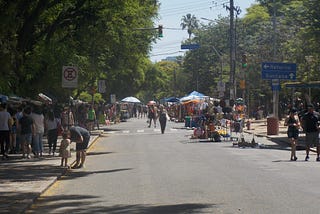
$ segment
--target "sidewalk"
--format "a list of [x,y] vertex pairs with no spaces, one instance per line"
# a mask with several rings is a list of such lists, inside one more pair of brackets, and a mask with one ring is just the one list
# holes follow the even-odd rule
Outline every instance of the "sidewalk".
[[[67,168],[60,168],[60,162],[61,158],[57,156],[54,157],[50,156],[45,152],[42,158],[21,159],[22,154],[10,154],[9,159],[7,160],[0,160],[0,213],[24,213],[32,204],[34,200],[35,200],[62,176],[67,172]],[[101,131],[96,130],[92,132],[88,148],[97,140],[101,133]],[[69,164],[73,163],[76,157],[74,149],[72,149],[72,156],[69,160]],[[71,143],[71,148],[75,148],[75,143]],[[60,142],[61,138],[57,141]]]
[[[251,126],[249,130],[245,127],[244,126],[243,132],[253,134],[258,137],[265,137],[268,139],[269,143],[273,143],[283,147],[290,147],[290,143],[287,136],[287,128],[289,127],[284,126],[284,119],[280,121],[279,122],[279,131],[278,135],[268,135],[267,132],[267,119],[265,118],[266,119],[256,120],[251,120]],[[305,134],[301,132],[300,131],[298,142],[297,149],[305,149]]]

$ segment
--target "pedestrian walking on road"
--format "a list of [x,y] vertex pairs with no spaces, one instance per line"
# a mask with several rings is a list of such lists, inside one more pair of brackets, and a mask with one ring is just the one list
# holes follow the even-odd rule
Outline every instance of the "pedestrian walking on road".
[[37,106],[34,106],[33,111],[31,114],[31,118],[33,119],[34,126],[33,145],[33,150],[35,154],[35,157],[42,157],[43,153],[43,139],[45,123],[44,116],[42,112],[42,108],[43,107],[35,105]]
[[31,112],[31,107],[29,106],[23,110],[23,115],[21,119],[19,120],[20,128],[20,133],[22,152],[22,157],[25,158],[26,153],[29,160],[31,157],[30,155],[31,151],[31,147],[32,139],[34,132],[34,125],[33,120],[30,116]]
[[79,126],[74,126],[70,128],[70,138],[71,142],[76,142],[76,162],[74,166],[71,168],[80,168],[84,167],[84,165],[86,157],[86,150],[88,146],[90,138],[90,132],[86,129]]
[[1,152],[2,156],[3,154],[3,159],[9,158],[8,157],[8,151],[10,143],[10,138],[11,122],[11,116],[9,112],[7,112],[6,107],[6,103],[1,103],[0,106],[0,136]]
[[299,134],[299,132],[300,124],[299,119],[296,113],[297,111],[294,109],[290,109],[288,117],[285,120],[284,125],[287,126],[288,126],[287,133],[289,139],[291,144],[291,161],[295,161],[297,160],[296,153],[296,147]]
[[159,121],[161,129],[161,132],[163,135],[166,127],[167,117],[167,112],[163,105],[160,105],[159,110]]
[[62,123],[61,122],[59,118],[56,118],[54,113],[53,110],[50,110],[47,114],[47,116],[45,122],[47,133],[47,137],[49,148],[49,155],[51,155],[51,151],[53,156],[55,155],[56,148],[57,144],[58,134],[58,125]]
[[15,154],[16,152],[17,136],[17,125],[16,110],[15,110],[11,108],[9,112],[11,116],[11,122],[10,127],[11,125],[10,134],[10,152],[8,153],[12,154]]
[[316,161],[320,161],[319,155],[320,155],[319,133],[319,127],[318,123],[319,119],[319,115],[318,113],[314,111],[314,106],[311,104],[307,106],[309,108],[308,109],[307,113],[304,114],[302,120],[302,126],[306,134],[306,140],[305,138],[306,144],[306,156],[305,161],[308,161],[309,159],[309,155],[310,149],[312,146],[316,146],[317,148],[317,156]]
[[69,168],[68,161],[68,160],[71,156],[71,152],[70,147],[71,140],[69,139],[70,137],[70,133],[67,131],[63,133],[63,138],[60,143],[59,155],[61,158],[61,165],[59,166],[64,166],[68,168]]
[[152,119],[154,123],[154,127],[156,128],[156,123],[157,113],[157,109],[154,105],[150,105],[149,107],[148,105],[148,116],[149,122],[148,120],[149,124],[148,127],[150,128],[152,123]]

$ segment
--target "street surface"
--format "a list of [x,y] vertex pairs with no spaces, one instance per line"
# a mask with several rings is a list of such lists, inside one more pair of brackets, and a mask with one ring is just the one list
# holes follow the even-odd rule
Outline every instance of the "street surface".
[[[27,213],[155,213],[257,213],[263,214],[278,213],[319,213],[320,189],[318,184],[320,179],[320,163],[315,161],[315,154],[311,155],[309,163],[304,161],[305,151],[298,151],[298,162],[289,162],[290,150],[271,146],[267,149],[255,148],[240,148],[232,145],[231,141],[213,142],[201,142],[189,139],[193,131],[182,128],[184,124],[180,123],[168,122],[165,134],[160,134],[160,128],[147,128],[146,119],[131,119],[126,122],[111,126],[90,149],[84,169],[71,170],[42,195]],[[267,144],[267,138],[255,138],[256,142],[260,144]],[[246,139],[250,140],[252,136],[246,135]]]

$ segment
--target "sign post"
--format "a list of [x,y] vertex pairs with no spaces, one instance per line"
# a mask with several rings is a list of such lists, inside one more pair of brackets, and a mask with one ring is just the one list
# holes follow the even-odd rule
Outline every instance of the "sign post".
[[278,118],[278,105],[279,101],[278,101],[280,86],[280,80],[294,80],[296,79],[296,75],[297,65],[294,63],[288,63],[268,62],[263,62],[261,66],[262,66],[262,79],[272,80],[273,100],[273,111],[274,117]]
[[65,88],[77,88],[78,82],[78,68],[74,66],[63,66],[62,71],[62,87]]

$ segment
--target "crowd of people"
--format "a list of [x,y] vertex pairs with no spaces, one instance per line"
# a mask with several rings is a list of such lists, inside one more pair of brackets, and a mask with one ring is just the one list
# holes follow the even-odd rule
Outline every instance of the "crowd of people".
[[[119,115],[124,106],[130,117],[143,118],[147,118],[148,127],[155,126],[159,120],[162,135],[165,131],[167,120],[175,117],[179,114],[184,115],[187,110],[182,108],[179,111],[175,104],[171,106],[158,105],[155,103],[148,105],[123,103],[119,104],[94,106],[86,103],[75,106],[66,105],[60,108],[57,106],[33,104],[24,104],[14,107],[4,102],[0,103],[0,139],[2,159],[8,159],[11,154],[16,153],[21,154],[21,158],[38,158],[43,157],[44,150],[43,139],[46,134],[47,139],[49,156],[55,156],[58,152],[61,157],[61,166],[68,167],[68,157],[70,157],[70,142],[76,142],[76,168],[82,168],[86,155],[85,151],[90,138],[90,132],[94,129],[96,125],[99,130],[99,124],[100,116],[103,115],[103,122],[111,121],[116,122]],[[320,121],[319,105],[315,108],[312,104],[307,105],[288,106],[289,112],[285,120],[284,125],[288,126],[287,135],[291,144],[291,153],[290,160],[297,161],[296,148],[299,137],[299,132],[303,131],[306,135],[306,154],[305,161],[309,161],[309,155],[310,149],[315,145],[317,149],[317,154],[316,161],[320,161],[319,125]],[[213,112],[217,114],[222,114],[222,109],[219,105],[215,105]],[[59,146],[60,150],[57,152],[58,136],[63,136]],[[209,125],[212,120],[206,119]]]
[[[87,106],[87,112],[82,112],[87,120],[80,124],[76,121],[73,113],[69,106],[64,107],[61,111],[57,106],[26,103],[16,106],[11,105],[5,102],[0,102],[0,134],[1,154],[3,160],[10,158],[10,154],[21,154],[22,159],[40,158],[44,156],[44,136],[47,136],[48,150],[48,156],[56,156],[58,152],[61,157],[61,166],[68,167],[68,159],[71,155],[70,150],[70,142],[76,142],[76,163],[74,168],[80,168],[84,165],[86,153],[85,152],[90,139],[90,132],[93,128],[93,124],[96,119],[95,111],[91,106]],[[58,136],[63,136],[63,137],[59,145],[59,149],[57,152]]]
[[[153,122],[156,128],[156,121],[159,120],[162,134],[164,132],[168,115],[165,107],[161,105],[129,105],[125,103],[109,105],[92,105],[87,103],[83,103],[76,105],[67,105],[63,106],[41,103],[23,103],[12,105],[11,103],[1,102],[0,107],[0,139],[2,159],[9,159],[11,154],[20,154],[23,159],[39,158],[44,157],[44,153],[49,156],[61,156],[61,166],[68,167],[68,159],[71,155],[70,150],[70,142],[76,142],[76,164],[72,167],[77,168],[82,168],[85,161],[86,151],[90,138],[90,134],[95,128],[99,129],[99,123],[110,121],[116,123],[124,104],[129,113],[129,117],[146,118],[150,123]],[[47,145],[44,144],[44,136],[47,140]],[[59,136],[63,137],[58,143]],[[44,151],[46,145],[49,150]]]

